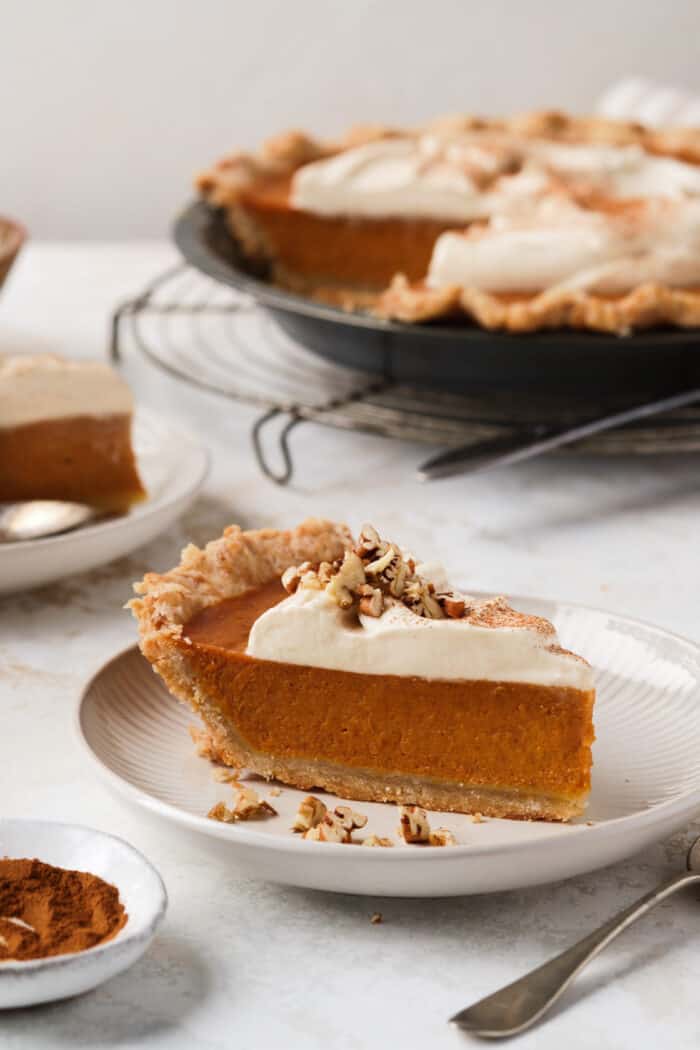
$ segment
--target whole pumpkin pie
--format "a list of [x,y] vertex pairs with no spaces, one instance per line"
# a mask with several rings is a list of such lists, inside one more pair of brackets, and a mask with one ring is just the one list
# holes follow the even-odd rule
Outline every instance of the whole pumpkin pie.
[[356,541],[344,525],[310,519],[292,531],[242,531],[234,526],[204,548],[186,547],[180,565],[163,575],[147,574],[130,605],[138,622],[141,650],[171,691],[202,717],[221,762],[305,789],[322,788],[350,799],[412,803],[433,809],[529,819],[566,820],[582,811],[589,793],[594,692],[591,668],[583,659],[560,648],[551,622],[515,611],[504,598],[476,600],[449,590],[438,567],[421,566],[366,525]]
[[221,209],[245,257],[281,286],[352,309],[369,309],[381,317],[416,323],[447,317],[472,319],[486,328],[519,331],[566,326],[622,333],[656,324],[700,326],[700,129],[655,130],[600,118],[576,118],[557,113],[534,113],[505,120],[447,117],[418,128],[359,127],[338,141],[321,141],[298,131],[271,140],[257,154],[232,154],[197,177],[197,190],[212,207]]
[[85,503],[110,512],[121,512],[145,497],[131,442],[133,399],[128,386],[114,370],[102,362],[78,361],[47,354],[0,358],[0,502],[35,500],[61,500]]

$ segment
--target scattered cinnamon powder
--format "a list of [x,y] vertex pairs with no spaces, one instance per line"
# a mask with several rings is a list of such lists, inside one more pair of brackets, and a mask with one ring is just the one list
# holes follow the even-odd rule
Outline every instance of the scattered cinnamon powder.
[[37,859],[0,858],[0,960],[28,960],[85,950],[112,938],[126,924],[127,916],[116,887],[88,872],[73,871],[46,864]]

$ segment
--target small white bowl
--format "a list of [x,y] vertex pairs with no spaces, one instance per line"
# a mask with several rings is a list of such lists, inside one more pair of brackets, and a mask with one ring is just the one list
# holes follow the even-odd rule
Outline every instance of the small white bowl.
[[113,939],[84,951],[28,961],[0,961],[0,1009],[32,1005],[61,999],[88,991],[131,966],[148,948],[167,908],[167,894],[161,877],[146,858],[123,840],[88,827],[40,820],[0,819],[0,857],[35,858],[61,868],[91,872],[117,887],[128,916],[126,924]]

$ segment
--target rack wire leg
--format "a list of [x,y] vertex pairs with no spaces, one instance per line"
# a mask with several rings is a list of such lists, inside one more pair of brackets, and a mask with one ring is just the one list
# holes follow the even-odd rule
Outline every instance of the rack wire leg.
[[293,428],[301,422],[300,416],[293,412],[278,434],[278,446],[284,469],[277,471],[270,465],[262,444],[262,430],[272,419],[284,414],[282,410],[274,408],[260,416],[253,426],[251,436],[253,447],[258,464],[262,472],[275,483],[281,486],[288,484],[293,474],[293,463],[289,441],[289,436]]

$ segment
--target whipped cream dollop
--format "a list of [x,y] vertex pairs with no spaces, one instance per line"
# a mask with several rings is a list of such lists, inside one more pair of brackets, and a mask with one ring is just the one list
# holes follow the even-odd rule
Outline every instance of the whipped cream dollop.
[[550,170],[562,179],[582,183],[602,194],[617,199],[648,197],[675,198],[685,195],[700,195],[700,167],[671,157],[649,154],[639,145],[616,146],[604,144],[577,144],[531,139],[526,146],[526,157]]
[[425,217],[462,223],[490,214],[490,206],[469,174],[458,166],[433,158],[420,139],[394,138],[366,144],[340,153],[327,159],[305,165],[296,172],[292,180],[291,202],[294,207],[320,215],[350,215],[371,218],[398,217]]
[[368,218],[430,218],[462,224],[508,211],[515,202],[536,198],[555,184],[576,191],[596,192],[614,199],[645,197],[677,198],[687,195],[700,195],[700,167],[677,159],[649,154],[639,146],[557,142],[500,132],[469,132],[395,136],[367,143],[300,167],[293,177],[290,197],[293,207],[321,215],[344,215]]
[[373,617],[343,610],[325,591],[301,587],[296,592],[261,615],[251,629],[246,652],[259,659],[374,675],[393,675],[448,680],[483,680],[569,687],[588,690],[593,688],[592,669],[585,661],[558,648],[556,632],[547,621],[514,615],[512,626],[488,626],[466,617],[462,619],[430,619],[418,616],[401,601],[390,601],[381,616]]
[[133,398],[127,385],[114,370],[102,362],[69,360],[55,355],[42,354],[0,357],[0,427],[18,426],[46,420],[56,420],[79,416],[99,417],[132,413]]
[[488,225],[465,232],[446,232],[439,237],[434,247],[427,277],[428,287],[437,288],[458,285],[493,292],[533,293],[552,288],[571,288],[602,294],[621,294],[649,280],[677,287],[700,285],[700,198],[649,201],[619,215],[585,209],[564,198],[552,197],[521,211],[492,218]]

